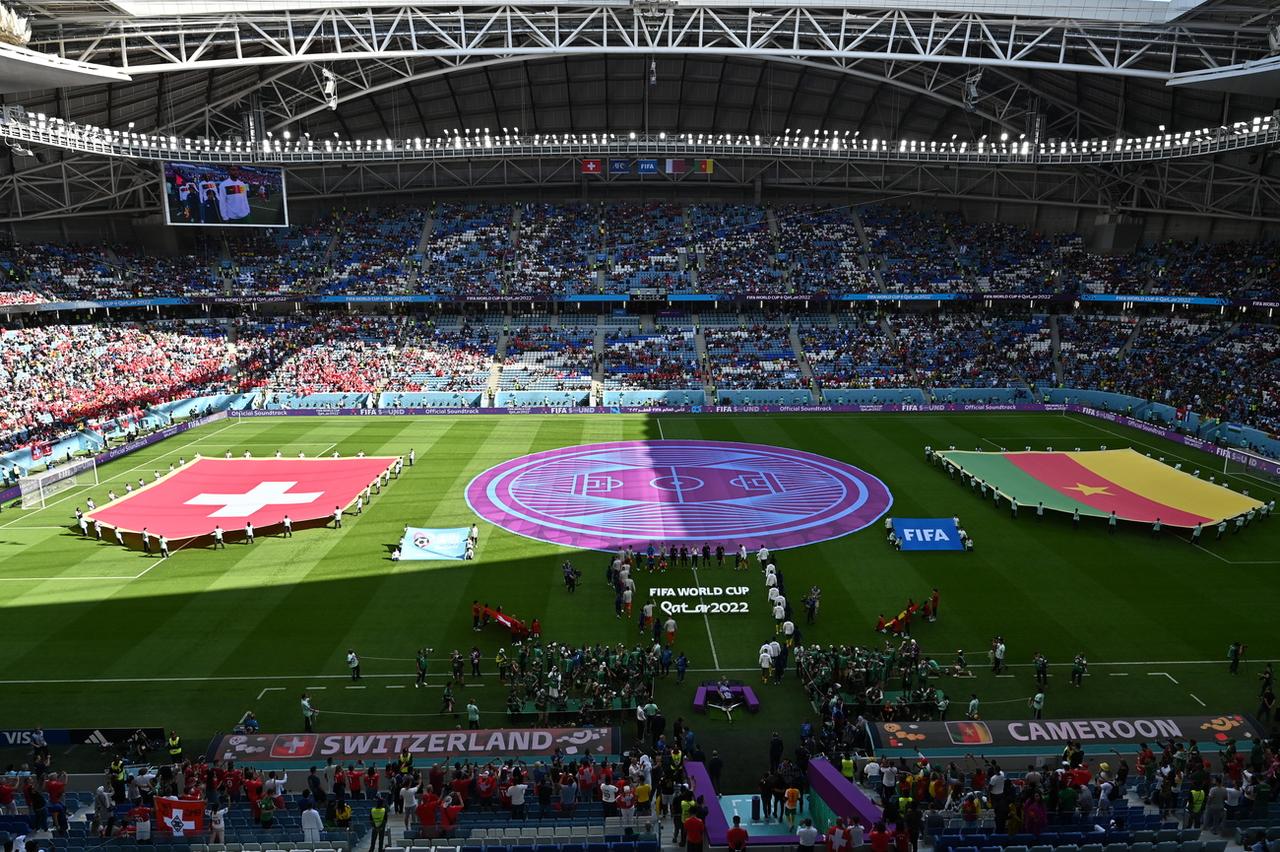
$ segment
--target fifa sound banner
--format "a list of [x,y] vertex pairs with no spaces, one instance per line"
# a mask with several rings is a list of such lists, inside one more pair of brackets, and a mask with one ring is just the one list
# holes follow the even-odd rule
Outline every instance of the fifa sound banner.
[[882,722],[874,726],[876,748],[898,748],[929,753],[931,749],[958,747],[977,749],[988,745],[997,747],[1020,746],[1036,751],[1044,750],[1057,751],[1072,742],[1081,742],[1087,749],[1090,745],[1117,746],[1167,739],[1194,739],[1202,745],[1221,745],[1232,739],[1243,741],[1266,736],[1265,732],[1251,717],[1241,714],[1206,714],[1194,716],[1148,717],[1129,717],[1086,719],[993,721],[973,720],[911,722]]
[[421,528],[407,527],[400,544],[400,560],[405,561],[438,560],[461,560],[465,558],[469,529],[465,527],[455,528]]
[[417,759],[434,760],[469,759],[473,761],[499,758],[548,757],[558,752],[575,759],[584,756],[600,756],[620,753],[622,746],[619,730],[610,726],[586,729],[549,728],[428,731],[377,733],[343,733],[235,734],[218,737],[211,743],[208,754],[210,760],[308,764],[330,758],[338,762],[362,760],[369,764],[382,763],[395,758],[405,749]]

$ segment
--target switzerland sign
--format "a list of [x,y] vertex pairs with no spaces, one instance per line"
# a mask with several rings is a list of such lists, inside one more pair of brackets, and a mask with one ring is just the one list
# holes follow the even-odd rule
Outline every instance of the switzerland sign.
[[571,729],[559,728],[456,730],[377,733],[314,733],[227,735],[214,740],[209,751],[210,760],[306,763],[331,758],[339,762],[361,760],[380,763],[395,758],[406,748],[416,759],[479,759],[503,757],[544,757],[560,752],[571,757],[610,755],[620,753],[621,741],[616,728]]

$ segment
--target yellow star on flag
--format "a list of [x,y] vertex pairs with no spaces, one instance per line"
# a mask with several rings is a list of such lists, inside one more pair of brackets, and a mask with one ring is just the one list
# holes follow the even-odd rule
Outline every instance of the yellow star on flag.
[[1109,491],[1109,486],[1096,486],[1086,485],[1082,483],[1077,483],[1077,485],[1072,487],[1068,487],[1064,490],[1074,490],[1079,492],[1085,496],[1091,496],[1099,494],[1108,496],[1112,496]]

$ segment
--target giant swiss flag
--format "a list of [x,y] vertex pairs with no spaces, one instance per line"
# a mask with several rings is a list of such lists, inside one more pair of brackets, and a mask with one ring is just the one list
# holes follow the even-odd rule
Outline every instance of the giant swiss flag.
[[216,525],[233,535],[251,521],[256,530],[278,525],[286,514],[295,522],[329,518],[337,506],[346,507],[396,459],[390,457],[327,459],[196,459],[166,476],[88,514],[88,519],[129,532],[139,532],[145,527],[151,535],[178,540],[210,535]]

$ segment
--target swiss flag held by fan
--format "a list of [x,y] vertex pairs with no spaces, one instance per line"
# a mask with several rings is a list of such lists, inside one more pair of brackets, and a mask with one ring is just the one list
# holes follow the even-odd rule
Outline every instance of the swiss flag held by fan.
[[176,838],[203,831],[203,824],[205,804],[204,800],[186,800],[173,798],[158,797],[154,799],[157,822],[160,828],[168,831]]

